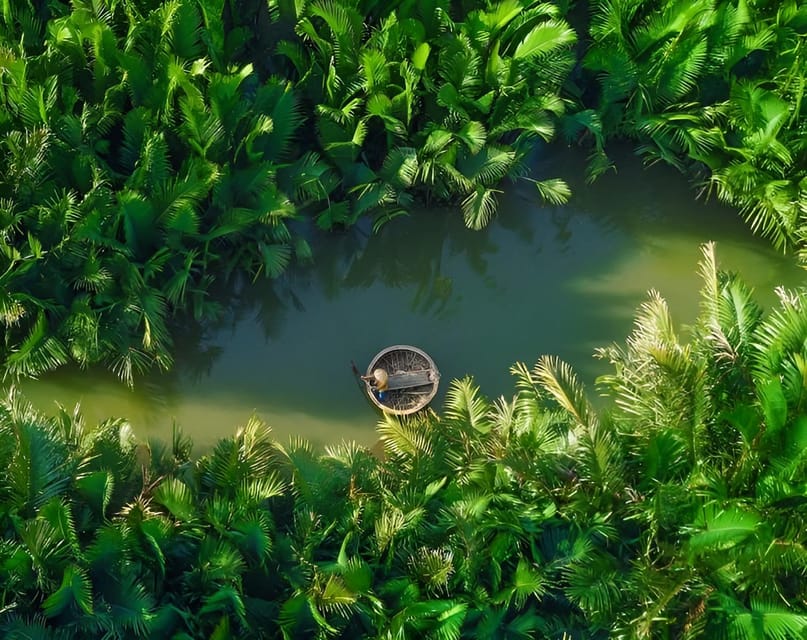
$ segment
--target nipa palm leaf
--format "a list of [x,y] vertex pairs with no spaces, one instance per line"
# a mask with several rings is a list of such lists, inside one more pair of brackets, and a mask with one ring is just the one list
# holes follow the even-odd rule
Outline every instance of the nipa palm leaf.
[[497,190],[478,185],[469,193],[461,203],[461,207],[465,224],[469,229],[480,230],[487,226],[497,211],[497,206],[496,194],[501,192]]
[[541,197],[544,201],[557,206],[566,204],[571,196],[571,191],[568,185],[563,179],[556,178],[540,180],[533,181]]
[[61,340],[52,334],[45,312],[40,311],[36,320],[23,340],[12,347],[11,352],[6,359],[5,366],[6,371],[13,376],[23,376],[31,378],[35,378],[44,373],[55,369],[67,363],[68,359],[67,351]]
[[514,59],[519,60],[532,61],[553,51],[573,44],[576,40],[576,33],[565,20],[551,19],[534,27],[517,45],[512,55]]
[[450,420],[456,423],[457,427],[465,432],[466,426],[479,433],[485,434],[491,430],[491,405],[480,393],[480,389],[469,376],[460,380],[453,380],[446,395],[444,415]]
[[577,424],[587,429],[595,429],[599,423],[596,413],[587,399],[583,385],[579,382],[577,376],[569,365],[555,357],[543,356],[536,365],[533,372],[536,382],[556,400],[560,406],[570,414]]
[[73,565],[68,565],[65,569],[60,587],[46,598],[42,604],[43,611],[47,617],[52,618],[60,615],[70,608],[74,608],[79,611],[89,615],[93,612],[92,599],[92,590],[90,582],[85,572]]

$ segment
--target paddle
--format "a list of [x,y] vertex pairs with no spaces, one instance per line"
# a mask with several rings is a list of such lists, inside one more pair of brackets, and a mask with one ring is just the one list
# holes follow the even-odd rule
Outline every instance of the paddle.
[[358,368],[353,360],[351,358],[350,364],[356,380],[362,395],[369,404],[375,408],[377,408],[376,406],[369,397],[367,393],[365,392],[366,388],[364,381],[362,379],[361,374]]

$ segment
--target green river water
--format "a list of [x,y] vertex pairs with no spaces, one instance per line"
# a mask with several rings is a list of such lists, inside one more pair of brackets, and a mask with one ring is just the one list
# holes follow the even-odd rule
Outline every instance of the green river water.
[[644,168],[628,150],[618,155],[617,169],[589,187],[582,182],[583,157],[579,152],[555,150],[535,167],[539,177],[564,176],[575,193],[567,207],[544,207],[530,182],[507,186],[497,219],[483,232],[467,231],[458,212],[433,210],[398,219],[370,238],[358,228],[342,235],[331,234],[314,243],[316,261],[309,267],[296,269],[281,282],[257,281],[225,324],[213,330],[203,343],[191,340],[177,351],[175,372],[143,381],[131,392],[107,373],[64,371],[20,385],[28,398],[39,408],[50,412],[57,402],[70,407],[80,401],[85,418],[94,421],[110,416],[127,417],[138,435],[169,438],[175,420],[202,450],[256,414],[267,422],[281,441],[299,435],[321,445],[349,439],[372,445],[378,416],[368,405],[350,369],[351,359],[362,369],[375,352],[390,344],[406,343],[422,347],[433,357],[444,376],[437,407],[450,380],[471,373],[488,396],[513,393],[509,368],[515,360],[533,364],[541,354],[555,354],[573,364],[588,386],[608,367],[591,356],[596,347],[623,340],[630,330],[634,311],[652,287],[661,292],[680,326],[692,321],[697,313],[699,244],[715,239],[720,266],[741,272],[764,304],[773,301],[773,287],[802,285],[806,274],[791,259],[775,254],[765,241],[754,237],[731,209],[698,201],[684,177],[665,167]]

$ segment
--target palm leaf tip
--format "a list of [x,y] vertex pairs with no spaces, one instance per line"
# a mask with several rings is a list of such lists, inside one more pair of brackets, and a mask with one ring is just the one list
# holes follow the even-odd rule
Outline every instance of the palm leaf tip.
[[446,397],[445,416],[463,425],[468,425],[480,433],[487,433],[490,429],[491,406],[487,399],[480,394],[480,388],[469,376],[463,379],[452,381]]
[[571,366],[556,357],[544,356],[539,361],[533,371],[536,379],[543,387],[580,425],[590,428],[596,427],[598,422],[595,413],[586,396],[584,388]]
[[574,43],[576,39],[576,35],[573,29],[563,20],[549,20],[533,28],[518,44],[512,57],[517,60],[524,59],[533,59],[547,54],[552,51]]
[[90,615],[93,613],[91,584],[86,574],[75,566],[70,565],[65,568],[61,586],[43,602],[43,609],[48,617],[55,617],[66,611],[69,607],[74,606],[83,613]]
[[554,205],[559,206],[566,204],[571,197],[571,189],[565,181],[559,178],[553,178],[539,181],[534,181],[536,188],[544,201]]
[[487,226],[497,211],[498,205],[496,198],[497,190],[484,187],[480,185],[475,188],[462,202],[462,210],[466,226],[471,229],[480,230]]

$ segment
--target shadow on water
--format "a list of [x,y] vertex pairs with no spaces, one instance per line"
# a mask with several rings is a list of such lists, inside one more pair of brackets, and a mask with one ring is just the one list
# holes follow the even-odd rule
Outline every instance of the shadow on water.
[[591,357],[595,347],[622,340],[629,333],[634,310],[654,287],[668,299],[676,322],[691,323],[697,310],[699,243],[716,239],[722,266],[742,273],[765,302],[772,302],[774,285],[800,285],[804,274],[790,259],[775,254],[762,239],[753,238],[734,212],[716,204],[695,201],[687,180],[666,167],[645,168],[627,151],[617,154],[618,168],[590,186],[582,182],[584,158],[580,152],[553,149],[535,161],[537,177],[564,176],[575,194],[567,207],[542,206],[534,186],[526,180],[506,187],[497,219],[483,233],[466,230],[457,211],[433,209],[397,220],[372,237],[362,228],[312,238],[315,261],[275,282],[260,281],[245,288],[222,322],[203,331],[190,327],[178,338],[176,371],[143,381],[133,393],[123,388],[106,374],[61,372],[23,387],[37,405],[47,408],[53,398],[70,405],[81,399],[90,420],[110,415],[127,416],[140,434],[169,434],[174,419],[204,448],[255,413],[269,422],[282,441],[295,434],[323,444],[349,438],[370,445],[378,416],[369,409],[350,368],[352,359],[362,368],[381,347],[398,343],[416,344],[431,354],[443,373],[443,393],[449,380],[472,373],[487,395],[512,394],[509,366],[519,360],[532,365],[542,354],[555,354],[573,364],[587,384],[607,368]]

